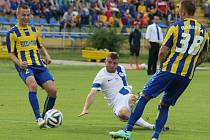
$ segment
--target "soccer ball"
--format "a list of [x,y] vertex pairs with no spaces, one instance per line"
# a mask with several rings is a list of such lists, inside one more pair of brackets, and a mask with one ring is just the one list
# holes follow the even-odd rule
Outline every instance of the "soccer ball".
[[49,128],[54,128],[60,126],[63,122],[63,114],[61,113],[62,112],[56,109],[50,109],[52,110],[48,110],[45,115],[44,118],[44,119],[46,123],[46,127]]

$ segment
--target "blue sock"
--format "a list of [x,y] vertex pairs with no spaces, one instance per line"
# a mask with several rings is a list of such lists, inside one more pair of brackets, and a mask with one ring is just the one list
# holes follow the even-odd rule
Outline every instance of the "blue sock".
[[45,114],[48,110],[52,109],[55,103],[56,98],[51,97],[47,96],[45,102],[42,116],[43,118]]
[[126,131],[132,131],[133,127],[136,122],[141,116],[144,110],[146,103],[147,105],[148,100],[143,96],[139,96],[136,102],[132,108],[130,117],[126,126],[124,129]]
[[159,114],[156,120],[156,122],[154,132],[152,136],[152,138],[154,138],[158,139],[159,135],[163,128],[166,122],[168,117],[168,113],[169,107],[168,106],[164,106],[162,107],[158,106],[159,112]]
[[38,101],[36,93],[37,92],[29,91],[28,97],[31,105],[36,119],[40,118],[41,117],[40,114],[40,110]]

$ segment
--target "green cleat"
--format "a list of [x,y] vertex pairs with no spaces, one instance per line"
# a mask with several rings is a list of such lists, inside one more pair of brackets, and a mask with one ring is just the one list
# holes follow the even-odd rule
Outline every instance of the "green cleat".
[[113,138],[123,138],[125,140],[130,140],[131,138],[131,132],[129,131],[120,130],[116,132],[109,132],[109,135]]
[[157,140],[159,139],[153,138],[150,140]]

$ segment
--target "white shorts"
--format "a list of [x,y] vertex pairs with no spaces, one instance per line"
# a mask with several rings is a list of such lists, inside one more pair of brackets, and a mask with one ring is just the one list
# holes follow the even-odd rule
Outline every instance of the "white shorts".
[[123,95],[119,94],[116,98],[114,108],[113,106],[113,111],[116,117],[117,116],[118,117],[119,112],[123,106],[124,107],[128,108],[128,110],[130,110],[129,101],[130,97],[134,95],[133,94],[129,94]]

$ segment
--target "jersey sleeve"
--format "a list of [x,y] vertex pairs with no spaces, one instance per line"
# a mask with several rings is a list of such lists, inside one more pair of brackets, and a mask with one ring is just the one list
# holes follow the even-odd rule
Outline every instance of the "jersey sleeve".
[[126,78],[126,72],[124,67],[122,66],[121,65],[121,69],[125,76]]
[[176,26],[172,25],[167,32],[167,33],[163,41],[162,46],[168,46],[166,47],[171,48],[173,45],[173,40],[175,27]]
[[124,74],[125,80],[127,84],[125,84],[127,85],[123,87],[128,91],[128,93],[132,93],[132,85],[129,85],[127,79],[126,75],[126,71],[124,67],[122,65],[121,67],[122,71]]
[[8,53],[14,53],[15,47],[15,36],[13,32],[9,31],[7,34],[6,38],[6,42]]
[[92,84],[92,89],[94,89],[98,91],[101,91],[101,86],[103,82],[103,73],[102,75],[101,70],[96,76]]
[[40,30],[35,29],[37,30],[37,44],[38,48],[42,48],[43,46],[41,35],[41,34]]

